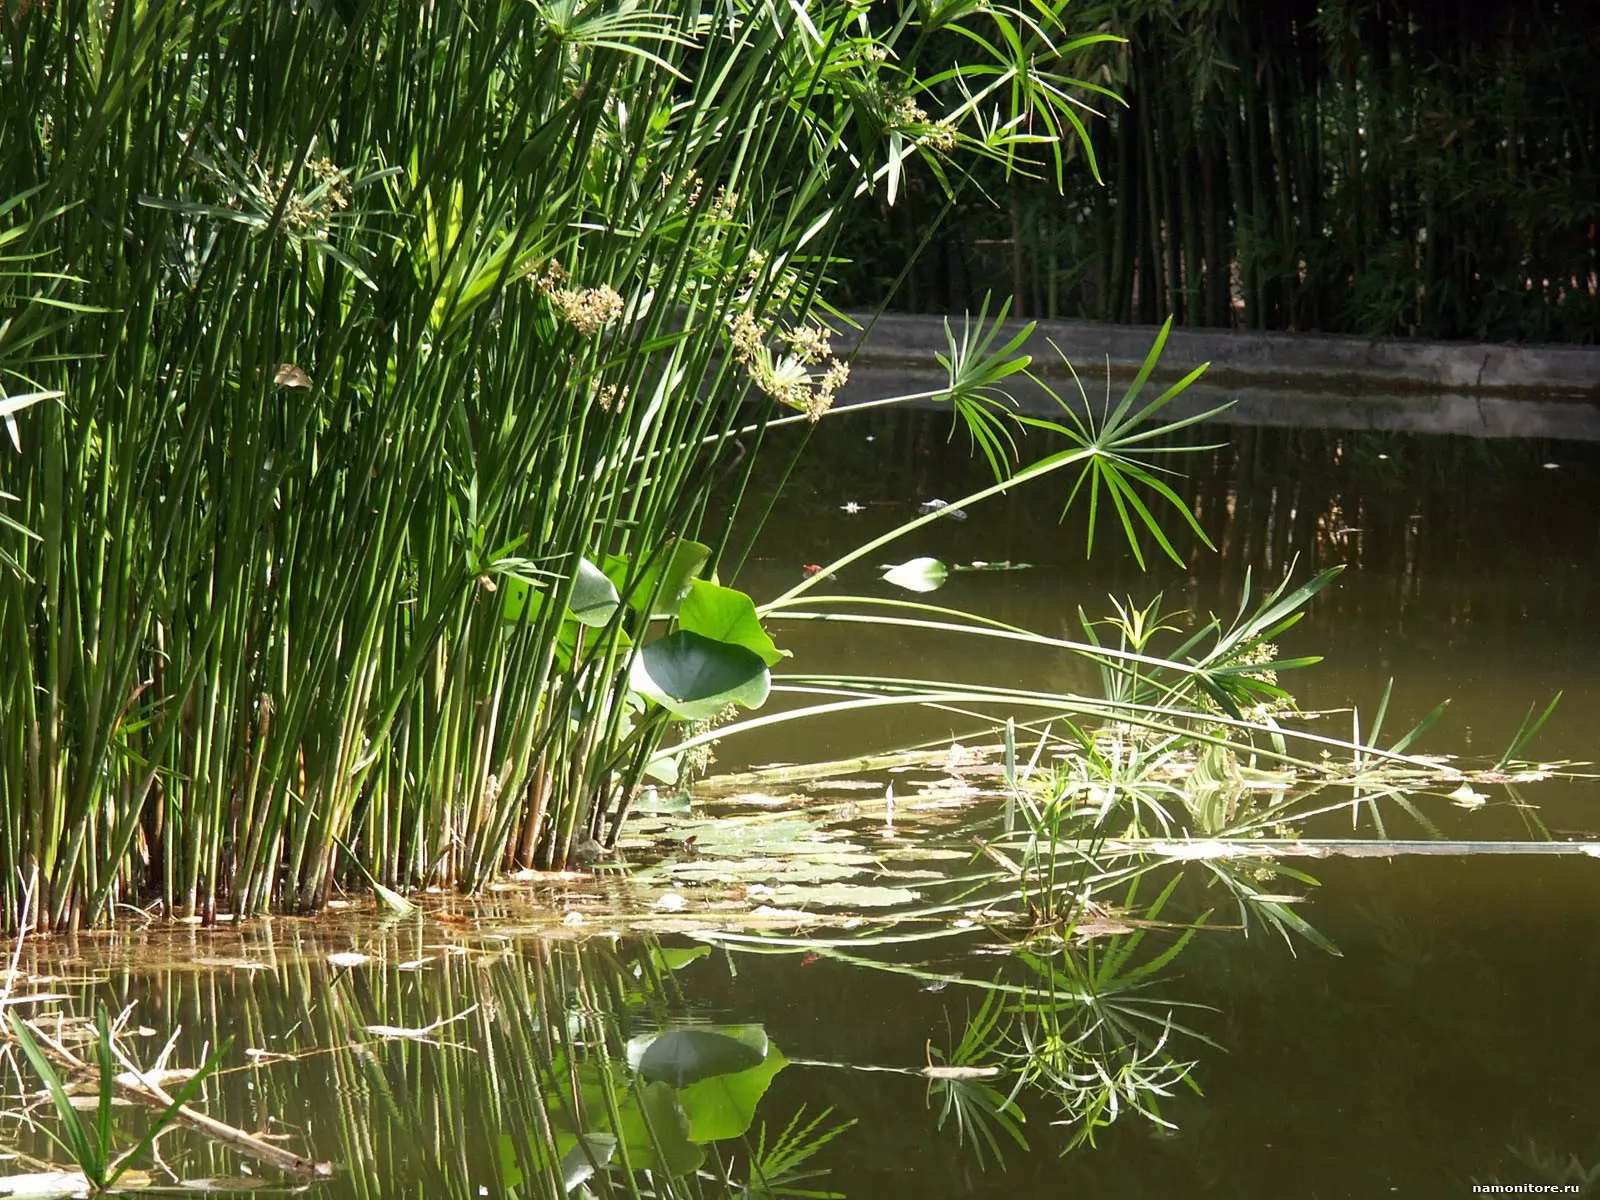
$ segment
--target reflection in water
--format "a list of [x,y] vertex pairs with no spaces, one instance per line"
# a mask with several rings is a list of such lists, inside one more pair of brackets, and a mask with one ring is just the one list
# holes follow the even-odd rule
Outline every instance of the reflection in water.
[[[116,945],[86,981],[51,975],[48,960],[36,958],[19,993],[41,994],[46,984],[75,994],[69,1003],[41,1001],[29,1018],[46,1042],[71,1047],[85,1035],[82,1015],[102,1000],[115,1006],[121,1050],[146,1067],[169,1029],[179,1035],[172,1064],[195,1062],[226,1043],[202,1105],[209,1116],[334,1168],[334,1178],[310,1185],[327,1196],[791,1196],[832,1194],[827,1147],[879,1135],[868,1111],[810,1106],[768,1093],[791,1062],[760,1023],[717,1023],[686,997],[678,975],[713,957],[711,945],[666,946],[647,938],[569,943],[451,935],[436,925],[361,930],[362,952],[332,951],[322,929],[245,933],[230,955],[188,956],[195,944],[156,935]],[[924,1084],[929,1137],[950,1137],[981,1167],[1028,1147],[1025,1109],[1051,1100],[1066,1150],[1131,1112],[1160,1121],[1159,1101],[1185,1080],[1191,1064],[1173,1053],[1176,1041],[1195,1042],[1156,989],[1183,939],[1158,954],[1143,953],[1143,931],[1084,947],[1054,935],[997,959],[994,975],[930,974],[924,983],[963,988],[973,999],[971,1017],[953,1044],[906,1064],[804,1060],[808,1071],[897,1073]],[[163,1136],[150,1174],[154,1182],[228,1192],[242,1189],[262,1169],[213,1138],[179,1128]],[[8,1109],[23,1168],[69,1167],[46,1139],[53,1122],[22,1069]],[[116,1143],[132,1145],[139,1122],[126,1120]]]
[[[879,937],[870,926],[809,939],[512,939],[447,912],[383,925],[291,922],[209,935],[176,931],[82,942],[93,965],[45,943],[26,950],[14,994],[71,993],[71,1001],[23,1007],[46,1031],[62,1032],[54,1013],[128,1012],[121,1044],[143,1065],[181,1028],[171,1066],[192,1066],[230,1037],[220,1074],[205,1084],[204,1111],[338,1168],[310,1194],[333,1197],[634,1195],[759,1196],[776,1175],[803,1191],[854,1196],[1283,1195],[1371,1196],[1469,1194],[1472,1182],[1557,1182],[1600,1157],[1591,1086],[1600,1037],[1585,998],[1600,990],[1600,910],[1573,901],[1593,892],[1593,862],[1411,861],[1326,861],[1317,922],[1345,957],[1217,929],[1187,933],[1218,902],[1196,871],[1151,881],[1164,906],[1134,900],[1133,928],[1081,943],[1071,926]],[[727,1075],[642,1077],[646,1038],[662,1030],[716,1032],[733,1039]],[[161,1139],[158,1161],[141,1162],[157,1181],[278,1177],[183,1129]],[[6,1070],[4,1143],[59,1165],[61,1156],[21,1118],[52,1119],[31,1075]],[[122,1114],[120,1129],[142,1128],[143,1116]],[[703,1155],[693,1175],[666,1173]],[[0,1171],[37,1169],[22,1157]]]

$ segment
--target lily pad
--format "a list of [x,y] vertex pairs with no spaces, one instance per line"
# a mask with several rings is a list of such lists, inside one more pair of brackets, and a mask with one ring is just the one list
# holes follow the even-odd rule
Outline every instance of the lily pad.
[[88,1179],[80,1172],[66,1172],[49,1171],[41,1172],[0,1176],[0,1196],[37,1198],[41,1200],[86,1196],[90,1193]]
[[679,948],[657,947],[651,953],[652,958],[660,969],[667,971],[677,971],[710,954],[710,947],[702,945],[691,948]]
[[786,907],[800,906],[843,909],[874,908],[886,908],[910,904],[918,900],[918,894],[908,889],[839,883],[829,883],[816,886],[785,885],[775,889],[771,902],[775,905]]
[[[669,1083],[660,1081],[647,1084],[639,1090],[636,1110],[632,1104],[623,1107],[624,1140],[628,1147],[630,1160],[649,1162],[668,1175],[682,1175],[698,1170],[705,1160],[705,1151],[690,1140],[690,1121],[677,1093]],[[638,1127],[630,1130],[630,1116]]]
[[626,1049],[628,1063],[651,1088],[668,1087],[676,1089],[676,1099],[686,1117],[688,1141],[699,1144],[740,1137],[751,1128],[758,1103],[787,1060],[768,1040],[762,1025],[745,1025],[671,1030],[632,1039]]
[[798,862],[785,858],[762,857],[749,859],[698,859],[670,865],[669,872],[674,879],[703,883],[738,883],[767,880],[798,884],[817,883],[847,879],[858,875],[876,860],[867,859],[859,865],[847,865],[838,863]]
[[777,1073],[789,1062],[776,1047],[769,1047],[761,1062],[742,1071],[713,1077],[681,1089],[678,1097],[689,1119],[689,1141],[699,1144],[742,1137],[753,1124],[757,1107]]
[[982,560],[975,560],[967,564],[956,564],[951,567],[951,571],[984,572],[1015,571],[1031,569],[1033,564],[1025,562],[1015,562],[1008,560],[993,562]]
[[516,623],[527,611],[530,621],[536,620],[543,603],[543,594],[525,580],[518,578],[505,578],[498,583],[502,617],[508,623]]
[[601,1170],[609,1164],[616,1151],[617,1137],[606,1133],[588,1133],[580,1136],[572,1147],[566,1151],[560,1163],[564,1192],[570,1193],[593,1176],[597,1165]]
[[680,628],[726,643],[742,646],[758,654],[769,668],[790,655],[778,649],[761,625],[752,600],[743,591],[697,579],[690,582],[677,614]]
[[[681,602],[688,593],[691,582],[700,575],[711,555],[710,546],[689,539],[677,538],[657,558],[657,564],[647,569],[629,596],[629,606],[642,613],[649,603],[651,618],[669,618],[677,615]],[[626,560],[621,560],[621,566],[612,568],[613,582],[622,585],[626,571]]]
[[764,703],[769,693],[771,680],[767,665],[757,653],[743,646],[720,642],[682,629],[645,645],[634,660],[629,685],[637,692],[661,705],[675,716],[689,720],[708,720],[732,703],[755,709]]

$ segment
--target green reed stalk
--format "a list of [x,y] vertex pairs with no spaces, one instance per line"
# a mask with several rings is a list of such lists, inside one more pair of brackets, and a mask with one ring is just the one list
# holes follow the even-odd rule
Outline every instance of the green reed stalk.
[[[41,878],[41,924],[55,929],[104,920],[127,902],[200,917],[319,907],[344,879],[476,887],[504,865],[559,865],[615,816],[668,722],[629,697],[628,664],[650,630],[651,572],[682,539],[724,540],[709,502],[715,457],[744,428],[746,400],[758,398],[756,447],[775,406],[826,407],[819,370],[785,386],[731,336],[740,317],[770,349],[808,322],[844,215],[859,193],[901,189],[909,162],[929,163],[947,185],[975,157],[1016,170],[1053,149],[1026,128],[1072,128],[1061,77],[1036,74],[1041,49],[1062,36],[1055,8],[1039,7],[1019,38],[971,41],[971,62],[941,60],[951,22],[1005,22],[1004,14],[900,5],[872,25],[850,4],[593,6],[501,0],[472,11],[369,1],[285,9],[214,0],[188,6],[64,0],[9,8],[0,20],[0,268],[0,338],[0,385],[20,443],[1,448],[0,595],[0,796],[0,911],[19,919],[22,879]],[[592,627],[573,621],[584,560],[603,568],[623,601]]]

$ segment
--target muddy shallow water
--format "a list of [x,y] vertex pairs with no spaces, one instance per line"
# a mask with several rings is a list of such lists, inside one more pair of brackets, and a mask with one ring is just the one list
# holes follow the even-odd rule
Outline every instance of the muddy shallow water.
[[[985,1116],[983,1088],[1003,1098],[1029,1066],[1021,1021],[969,1059],[1003,1076],[938,1077],[992,994],[990,986],[1039,987],[1027,964],[999,952],[1016,931],[927,922],[872,938],[882,923],[721,937],[693,918],[616,940],[585,884],[525,897],[511,891],[474,906],[432,898],[419,916],[378,920],[367,909],[223,932],[133,931],[28,951],[29,988],[132,1009],[128,1045],[146,1065],[180,1025],[173,1062],[191,1064],[226,1038],[225,1074],[207,1084],[206,1112],[335,1166],[334,1178],[306,1185],[325,1197],[546,1195],[533,1171],[540,1122],[600,1128],[590,1056],[622,1057],[627,1038],[696,1023],[764,1029],[767,1068],[741,1135],[715,1142],[698,1169],[749,1181],[749,1157],[831,1109],[819,1131],[852,1122],[803,1165],[830,1172],[788,1186],[855,1196],[1470,1196],[1474,1184],[1558,1183],[1600,1189],[1600,1036],[1591,999],[1600,992],[1600,862],[1588,857],[1471,857],[1323,860],[1309,868],[1321,883],[1301,912],[1341,953],[1253,928],[1202,932],[1158,972],[1099,990],[1081,983],[1126,949],[1128,965],[1151,961],[1181,935],[1165,926],[1062,951],[1055,968],[1089,972],[1034,1006],[1071,1019],[1101,1004],[1106,1023],[1084,1039],[1074,1070],[1130,1079],[1113,1032],[1122,1018],[1163,1046],[1146,1064],[1164,1125],[1131,1111],[1063,1155],[1087,1119],[1037,1078],[1024,1079],[1008,1117]],[[1497,757],[1532,704],[1565,695],[1530,754],[1543,760],[1596,758],[1600,689],[1600,447],[1221,428],[1181,485],[1218,551],[1174,539],[1189,565],[1138,564],[1106,525],[1087,561],[1082,511],[1056,521],[1070,486],[1054,480],[921,530],[880,558],[1032,563],[1023,571],[957,573],[936,599],[1059,636],[1077,635],[1077,608],[1103,615],[1108,593],[1200,613],[1235,609],[1249,567],[1257,591],[1298,558],[1299,573],[1347,562],[1346,573],[1283,640],[1284,652],[1328,659],[1286,682],[1305,707],[1374,709],[1389,677],[1396,681],[1386,728],[1397,734],[1444,698],[1452,705],[1422,743],[1428,751]],[[775,508],[737,582],[760,600],[934,499],[978,489],[986,477],[936,415],[858,414],[818,428],[807,457],[781,487],[757,479],[753,492]],[[979,645],[797,622],[773,631],[804,667],[1067,689],[1083,685],[1081,667]],[[761,731],[720,746],[718,769],[861,753],[957,732],[954,717],[902,714]],[[175,1179],[217,1178],[213,1190],[275,1175],[183,1130],[162,1139],[162,1160]],[[1600,833],[1600,785],[1548,781],[1526,796],[1558,839]],[[1528,823],[1503,794],[1479,810],[1439,814],[1454,838],[1528,837]],[[1236,919],[1197,870],[1178,883],[1166,917]],[[829,587],[880,592],[874,558]],[[711,1179],[681,1175],[669,1194],[737,1195]],[[631,1194],[603,1174],[572,1186],[599,1195]],[[0,1138],[46,1155],[13,1119]],[[875,817],[851,828],[870,851]],[[685,1103],[691,1125],[713,1118]]]

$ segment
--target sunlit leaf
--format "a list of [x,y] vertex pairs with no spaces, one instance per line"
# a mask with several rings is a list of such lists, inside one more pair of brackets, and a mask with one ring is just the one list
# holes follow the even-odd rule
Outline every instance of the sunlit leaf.
[[681,630],[643,646],[634,660],[629,683],[633,690],[661,705],[675,716],[690,720],[708,720],[731,704],[755,709],[764,703],[770,691],[771,677],[766,663],[755,652],[743,646],[720,642],[695,633]]
[[580,1135],[574,1146],[568,1150],[561,1160],[560,1167],[564,1192],[569,1194],[593,1176],[597,1167],[603,1169],[611,1162],[617,1147],[617,1137],[602,1132]]
[[693,1143],[707,1143],[741,1137],[752,1127],[757,1107],[777,1073],[787,1065],[788,1059],[775,1047],[769,1047],[762,1061],[742,1071],[714,1076],[680,1089],[679,1099],[689,1119],[689,1138]]
[[[642,613],[648,604],[652,618],[670,618],[676,615],[680,603],[688,593],[691,581],[700,575],[711,555],[711,548],[703,543],[683,538],[675,538],[657,557],[627,594],[630,607]],[[618,559],[607,564],[608,574],[621,590],[626,584],[627,559]]]
[[933,592],[943,586],[947,580],[949,572],[945,564],[938,559],[930,557],[918,557],[887,569],[882,576],[883,580],[906,590],[919,593]]
[[752,599],[742,591],[695,579],[690,582],[687,594],[682,600],[677,614],[680,628],[725,643],[742,646],[756,653],[770,668],[788,656],[787,652],[779,650],[760,623]]
[[591,627],[603,626],[609,622],[620,603],[618,591],[611,580],[590,559],[582,558],[579,563],[568,609],[577,621]]

